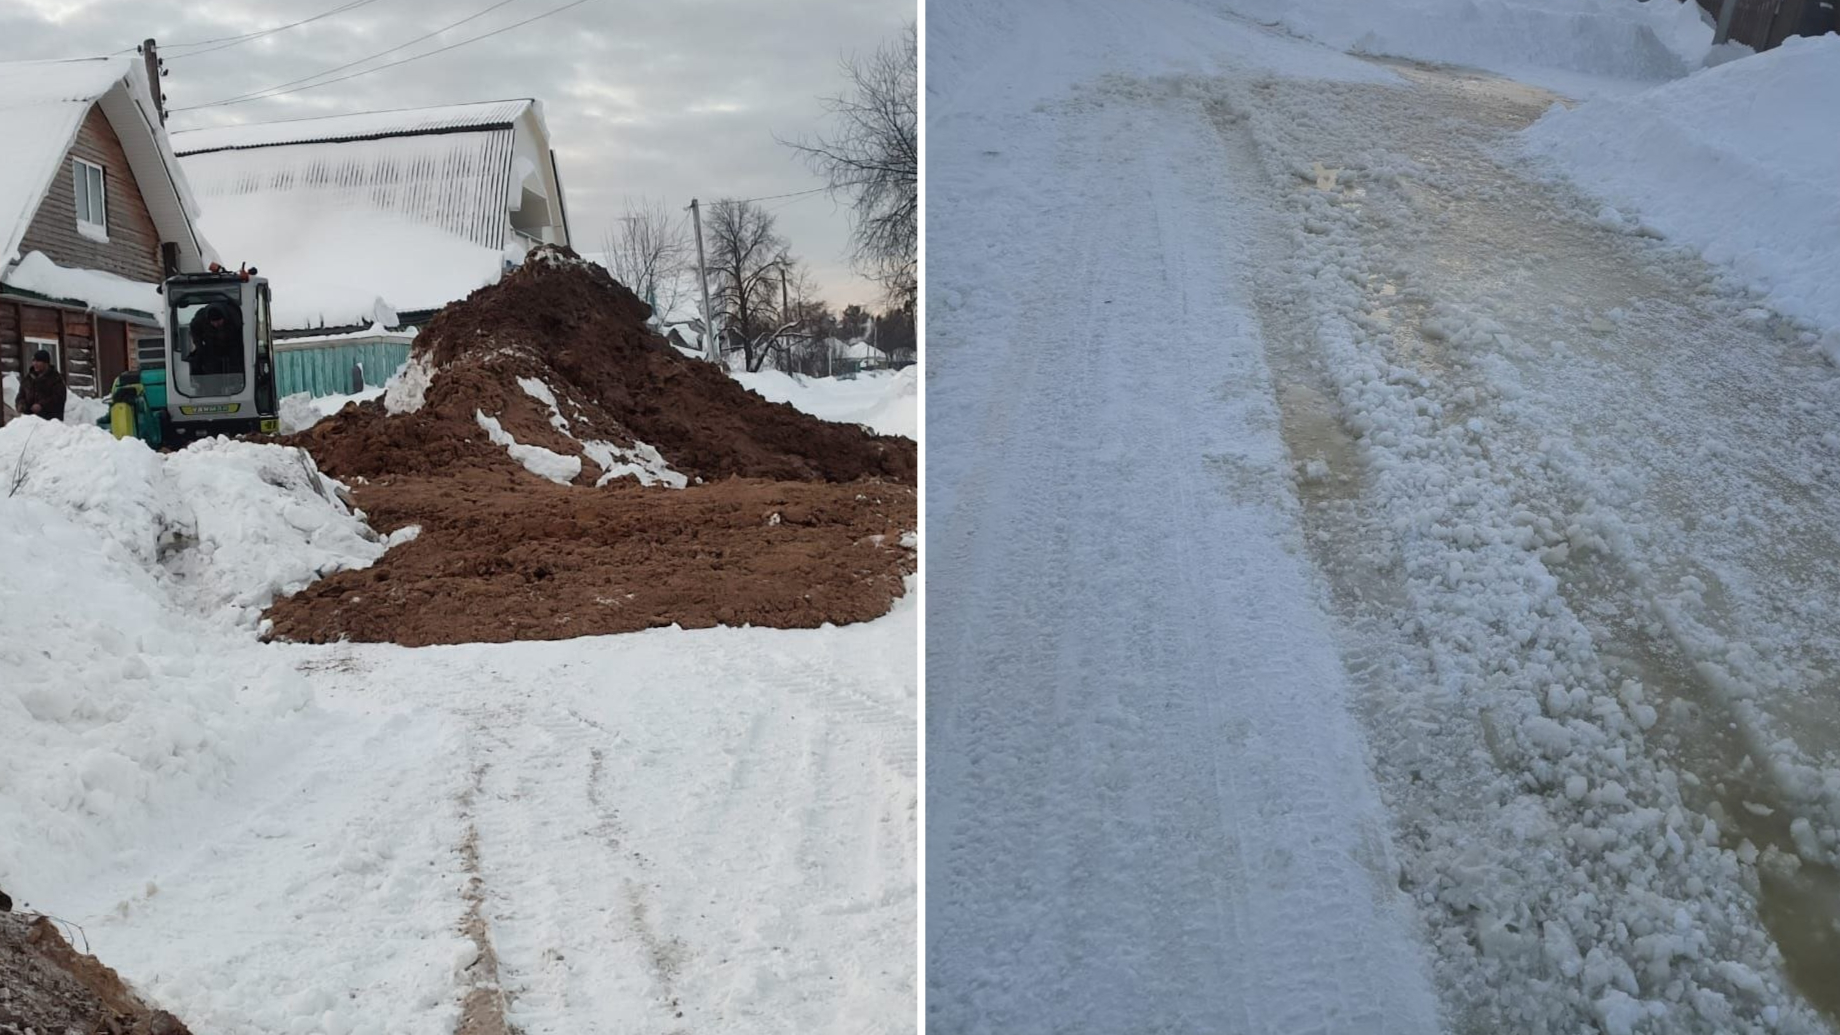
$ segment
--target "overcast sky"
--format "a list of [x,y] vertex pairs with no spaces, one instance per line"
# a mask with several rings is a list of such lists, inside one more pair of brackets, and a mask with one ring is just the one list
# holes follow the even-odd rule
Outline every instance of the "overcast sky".
[[[789,139],[825,130],[822,98],[843,91],[839,63],[847,54],[869,54],[916,16],[916,0],[585,0],[580,6],[461,48],[344,82],[275,98],[172,115],[170,129],[527,96],[542,100],[565,187],[571,233],[578,250],[594,251],[628,198],[664,198],[680,209],[692,198],[759,197],[811,189],[822,184],[774,135]],[[261,38],[216,50],[183,44],[253,32],[331,11],[355,0],[0,0],[0,61],[85,56],[129,48],[147,36],[158,39],[170,73],[165,82],[169,108],[208,103],[295,80],[386,50],[500,3],[504,5],[442,35],[339,74],[347,74],[458,42],[560,7],[569,0],[361,0],[348,10]],[[879,292],[848,267],[848,211],[823,193],[768,202],[795,254],[811,267],[833,305],[874,302]]]

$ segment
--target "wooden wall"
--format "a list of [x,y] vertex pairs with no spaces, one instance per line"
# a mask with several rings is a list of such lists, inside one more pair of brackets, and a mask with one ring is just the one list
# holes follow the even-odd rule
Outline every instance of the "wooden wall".
[[91,107],[69,154],[104,167],[109,242],[105,244],[82,236],[77,229],[73,163],[68,156],[52,179],[49,190],[22,239],[19,250],[22,255],[33,250],[41,251],[61,266],[106,271],[149,284],[163,281],[160,248],[160,237],[135,180],[120,140],[98,106]]
[[[131,349],[134,336],[160,333],[157,328],[94,316],[83,311],[13,299],[0,299],[0,372],[19,373],[28,365],[35,346],[27,345],[27,338],[43,338],[59,342],[59,365],[73,394],[95,397],[107,390],[119,373],[138,365]],[[3,401],[10,407],[12,399]]]

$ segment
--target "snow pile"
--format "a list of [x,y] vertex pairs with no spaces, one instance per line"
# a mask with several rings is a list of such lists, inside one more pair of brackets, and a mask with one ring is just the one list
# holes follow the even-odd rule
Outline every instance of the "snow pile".
[[770,401],[788,403],[801,411],[828,421],[868,426],[878,434],[903,436],[917,440],[919,427],[917,367],[909,367],[899,371],[876,371],[860,373],[855,379],[809,378],[768,370],[752,373],[734,372],[735,380]]
[[[1522,135],[1526,148],[1551,169],[1663,234],[1700,250],[1710,262],[1730,268],[1747,285],[1762,291],[1781,313],[1840,333],[1840,294],[1832,290],[1834,242],[1840,241],[1840,193],[1833,184],[1833,170],[1840,166],[1840,134],[1823,129],[1831,120],[1832,97],[1840,94],[1840,37],[1790,38],[1782,47],[1628,97],[1602,98],[1570,111],[1555,108]],[[1840,337],[1829,337],[1835,362],[1840,362]]]
[[370,387],[359,393],[316,397],[306,391],[284,397],[279,404],[278,416],[281,434],[291,434],[306,430],[322,420],[338,412],[348,404],[367,402],[385,395],[386,387]]
[[1216,0],[1228,9],[1344,50],[1479,67],[1559,88],[1594,94],[1614,85],[1613,80],[1655,82],[1684,76],[1702,64],[1710,48],[1712,31],[1699,16],[1697,5],[1669,0],[1457,0],[1320,0],[1302,5],[1291,0]]
[[134,311],[160,317],[163,312],[157,285],[132,280],[100,270],[76,269],[59,266],[42,252],[32,251],[4,276],[5,283],[10,286],[58,299],[83,301],[98,309]]
[[0,490],[0,552],[12,560],[0,569],[0,674],[0,723],[9,737],[0,770],[0,887],[41,889],[122,851],[160,810],[221,787],[269,729],[307,705],[310,690],[297,672],[262,653],[245,631],[270,597],[336,568],[366,565],[383,551],[358,521],[288,449],[229,442],[206,443],[164,458],[134,440],[117,441],[100,429],[25,418],[0,428],[0,464],[10,496]]

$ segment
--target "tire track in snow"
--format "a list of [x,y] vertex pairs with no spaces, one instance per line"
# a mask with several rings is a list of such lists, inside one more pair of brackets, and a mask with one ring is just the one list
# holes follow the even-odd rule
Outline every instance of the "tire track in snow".
[[[1216,123],[1257,147],[1277,205],[1292,210],[1297,257],[1263,293],[1262,314],[1277,354],[1310,357],[1292,368],[1325,370],[1367,462],[1357,481],[1376,494],[1372,502],[1320,499],[1311,519],[1316,549],[1340,583],[1338,600],[1370,642],[1357,653],[1395,660],[1372,671],[1384,696],[1371,700],[1390,792],[1420,870],[1430,865],[1437,880],[1415,879],[1440,940],[1446,991],[1481,1028],[1597,1022],[1622,1009],[1658,1010],[1657,1031],[1815,1024],[1788,999],[1780,1013],[1767,975],[1777,967],[1734,852],[1693,851],[1717,828],[1697,829],[1664,748],[1648,759],[1655,690],[1625,680],[1602,638],[1604,612],[1641,616],[1644,593],[1588,586],[1574,575],[1591,543],[1613,565],[1639,559],[1614,507],[1632,505],[1580,470],[1573,454],[1540,441],[1550,430],[1510,362],[1525,354],[1507,334],[1452,307],[1498,309],[1528,296],[1502,246],[1521,240],[1580,290],[1598,282],[1566,262],[1567,231],[1531,222],[1523,236],[1504,218],[1466,252],[1448,243],[1466,229],[1442,202],[1453,196],[1488,214],[1516,207],[1541,186],[1512,182],[1476,143],[1517,122],[1491,105],[1508,93],[1467,80],[1451,91],[1265,83],[1222,93],[1232,117]],[[1653,865],[1630,856],[1616,840],[1642,831],[1628,824],[1653,804],[1668,812]],[[1594,886],[1636,885],[1584,910],[1553,876],[1592,872]],[[1561,743],[1619,745],[1616,765],[1584,774]],[[1527,785],[1505,797],[1488,773],[1451,762],[1480,754]],[[1340,189],[1304,175],[1300,159],[1350,171]],[[1480,745],[1439,717],[1450,708],[1474,716]],[[1500,803],[1494,816],[1457,806],[1457,788]],[[1527,849],[1555,845],[1570,862],[1555,873]],[[1392,580],[1421,612],[1414,618],[1385,603]],[[1466,828],[1490,848],[1448,840]],[[1518,624],[1532,630],[1529,640],[1501,634]],[[1524,439],[1511,426],[1531,416]],[[1364,563],[1391,550],[1394,562]]]

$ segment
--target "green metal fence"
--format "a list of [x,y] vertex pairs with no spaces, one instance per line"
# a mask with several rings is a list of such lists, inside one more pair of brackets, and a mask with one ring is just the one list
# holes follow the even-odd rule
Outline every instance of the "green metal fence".
[[277,389],[282,396],[306,391],[315,397],[350,394],[354,363],[362,366],[364,384],[368,386],[380,386],[407,361],[410,350],[409,344],[367,342],[329,343],[307,347],[277,349]]

